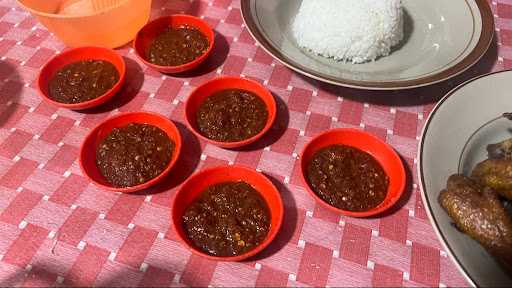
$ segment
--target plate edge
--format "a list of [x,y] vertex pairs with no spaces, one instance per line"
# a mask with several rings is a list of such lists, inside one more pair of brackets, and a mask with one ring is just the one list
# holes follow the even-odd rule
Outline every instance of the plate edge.
[[438,239],[454,264],[468,282],[474,287],[478,287],[475,280],[471,277],[462,264],[452,251],[446,240],[442,235],[438,227],[438,223],[434,218],[431,211],[431,207],[427,201],[425,190],[424,177],[424,173],[422,168],[423,158],[423,149],[426,133],[434,115],[443,104],[447,100],[463,87],[482,78],[497,74],[512,72],[512,68],[507,70],[496,71],[477,76],[462,83],[447,93],[435,106],[429,115],[422,130],[420,141],[420,144],[417,151],[417,156],[419,160],[416,167],[419,175],[419,180],[420,192],[423,204],[424,205],[427,216],[435,232]]
[[291,64],[287,62],[288,58],[274,48],[255,27],[255,23],[249,15],[251,10],[250,7],[253,0],[241,1],[241,6],[240,10],[244,24],[251,36],[262,49],[285,66],[294,71],[307,77],[323,82],[339,86],[351,88],[371,90],[402,90],[422,87],[431,85],[448,80],[464,72],[480,61],[491,45],[494,38],[495,31],[495,22],[493,13],[489,3],[485,0],[472,0],[477,5],[482,21],[482,29],[479,40],[474,48],[468,55],[453,66],[430,76],[425,77],[412,80],[384,82],[359,81],[344,79],[341,81],[320,75],[316,75],[310,71],[303,70],[299,64],[293,61]]

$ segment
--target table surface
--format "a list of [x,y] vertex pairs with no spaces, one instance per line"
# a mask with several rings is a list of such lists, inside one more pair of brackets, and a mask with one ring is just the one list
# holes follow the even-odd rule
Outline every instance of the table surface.
[[[459,77],[435,86],[405,91],[375,92],[333,87],[300,76],[276,62],[255,43],[244,26],[240,12],[240,0],[154,0],[152,17],[183,12],[203,17],[217,32],[215,49],[205,65],[191,74],[178,77],[164,76],[148,69],[138,61],[129,46],[118,50],[125,58],[127,65],[127,84],[113,100],[100,108],[81,113],[53,107],[41,101],[36,89],[35,80],[40,67],[65,46],[12,0],[0,0],[0,286],[96,285],[145,286],[372,286],[463,286],[467,284],[438,241],[421,202],[415,165],[420,134],[425,121],[436,102],[454,86],[478,74],[512,67],[512,0],[490,1],[496,18],[497,37],[491,49],[477,65]],[[177,239],[169,222],[170,201],[180,183],[195,171],[211,166],[233,163],[245,165],[263,171],[274,181],[282,194],[285,205],[284,225],[277,239],[261,254],[247,262],[239,263],[212,262],[191,254]],[[406,163],[409,179],[405,196],[391,212],[375,219],[353,219],[333,214],[315,204],[300,181],[297,154],[311,137],[325,130],[338,127],[355,127],[372,133],[388,142],[400,153]],[[83,177],[77,161],[79,145],[90,129],[106,118],[120,112],[141,110],[152,111],[168,116],[178,124],[185,144],[177,167],[163,184],[135,195],[112,193],[96,188]],[[184,102],[193,88],[219,75],[239,75],[262,82],[278,98],[279,110],[276,125],[263,140],[242,151],[224,150],[200,141],[185,128],[183,114]]]

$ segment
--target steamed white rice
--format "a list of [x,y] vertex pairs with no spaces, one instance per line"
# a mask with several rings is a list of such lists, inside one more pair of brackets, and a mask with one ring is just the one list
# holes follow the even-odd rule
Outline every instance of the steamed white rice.
[[355,63],[361,63],[374,60],[379,57],[389,55],[392,47],[398,44],[403,38],[403,16],[401,0],[303,0],[299,10],[292,24],[292,32],[299,46],[323,56]]

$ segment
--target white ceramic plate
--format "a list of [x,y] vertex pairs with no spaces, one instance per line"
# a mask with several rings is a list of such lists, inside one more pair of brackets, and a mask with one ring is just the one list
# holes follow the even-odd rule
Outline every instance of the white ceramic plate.
[[419,157],[418,168],[424,205],[438,235],[445,248],[460,270],[473,285],[490,287],[505,286],[512,287],[512,275],[508,275],[498,264],[478,243],[459,231],[451,225],[452,221],[439,204],[437,199],[440,191],[445,188],[448,177],[452,174],[459,173],[468,174],[476,164],[486,158],[486,145],[504,140],[512,137],[512,121],[499,117],[506,112],[512,112],[511,88],[512,78],[512,71],[504,71],[485,75],[469,81],[456,88],[441,100],[431,113],[424,129],[419,150]]
[[249,31],[262,48],[288,67],[311,78],[337,85],[358,88],[380,90],[403,89],[424,86],[445,80],[461,73],[477,62],[484,54],[490,45],[494,31],[493,14],[486,0],[403,0],[405,15],[406,40],[390,55],[365,64],[354,64],[341,62],[314,55],[299,48],[291,32],[290,26],[301,4],[301,0],[281,0],[277,1],[255,0],[243,0],[241,4],[242,16]]

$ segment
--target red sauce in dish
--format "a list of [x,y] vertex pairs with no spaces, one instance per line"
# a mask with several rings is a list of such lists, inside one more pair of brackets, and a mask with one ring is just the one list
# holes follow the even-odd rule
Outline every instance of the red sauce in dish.
[[389,179],[382,167],[373,156],[363,151],[353,147],[342,145],[331,145],[316,152],[307,166],[306,173],[307,180],[315,193],[322,199],[331,205],[343,210],[362,212],[367,211],[379,205],[386,198],[389,183]]
[[97,149],[96,154],[96,163],[100,172],[106,179],[110,183],[117,187],[130,187],[144,183],[158,176],[167,166],[171,160],[172,155],[175,145],[165,132],[156,126],[145,124],[132,123],[126,126],[118,128],[114,128],[100,144]]
[[271,220],[268,206],[260,194],[250,185],[242,181],[236,182],[225,182],[210,186],[187,208],[182,218],[184,229],[191,241],[201,250],[211,255],[224,257],[240,255],[253,249],[265,239],[269,231]]
[[204,100],[199,107],[196,118],[198,128],[202,135],[213,140],[223,142],[234,142],[248,139],[256,135],[263,130],[267,122],[269,114],[266,106],[264,102],[260,97],[253,93],[245,90],[235,89],[227,89],[215,93]]
[[119,73],[113,64],[107,61],[101,60],[84,60],[66,65],[57,71],[55,75],[50,80],[48,90],[50,98],[60,103],[73,104],[79,103],[91,100],[101,96],[113,88],[120,78]]
[[150,63],[162,66],[179,66],[191,62],[202,55],[208,50],[209,42],[206,36],[197,29],[186,26],[178,28],[169,28],[157,36],[151,44],[147,53],[147,57]]

